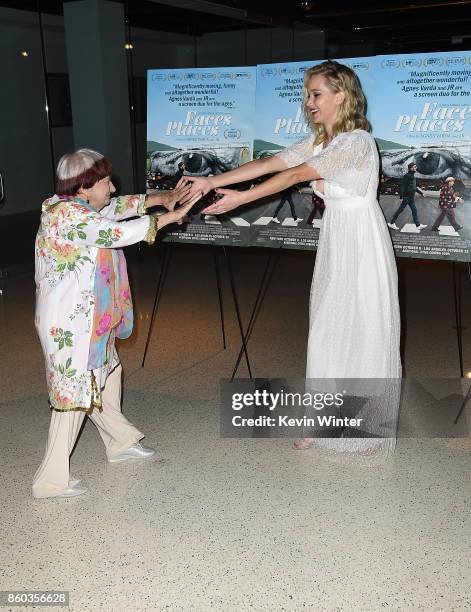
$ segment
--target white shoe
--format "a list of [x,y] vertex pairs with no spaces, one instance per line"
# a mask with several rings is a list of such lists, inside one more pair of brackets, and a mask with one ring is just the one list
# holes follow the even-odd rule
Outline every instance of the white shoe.
[[399,230],[399,227],[395,224],[397,223],[389,223],[387,224],[391,229],[398,230]]
[[303,219],[301,218],[296,218],[295,221],[297,223],[299,223],[303,221]]
[[126,450],[120,454],[108,459],[108,462],[111,463],[123,462],[134,459],[149,459],[155,454],[155,450],[151,448],[144,446],[138,442],[133,444]]
[[276,217],[272,217],[272,221],[279,224],[280,222],[280,220]]
[[416,226],[419,230],[423,229],[427,227],[427,225],[422,224],[418,224],[420,225]]
[[78,496],[84,494],[88,491],[88,488],[83,485],[76,484],[72,486],[70,486],[61,493],[55,497],[63,498],[66,498]]

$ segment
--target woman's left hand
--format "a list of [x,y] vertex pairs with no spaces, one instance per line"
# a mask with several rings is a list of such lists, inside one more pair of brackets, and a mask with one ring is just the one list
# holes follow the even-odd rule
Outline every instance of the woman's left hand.
[[146,208],[148,209],[156,206],[160,206],[166,208],[170,212],[175,209],[175,205],[179,202],[183,204],[187,203],[191,198],[190,192],[191,184],[182,177],[175,187],[175,188],[169,191],[164,191],[156,190],[148,194],[146,200]]
[[183,223],[184,219],[190,210],[197,201],[203,196],[197,192],[191,199],[174,210],[170,214],[175,217],[174,220],[176,222],[180,225]]
[[244,192],[240,192],[236,190],[222,189],[216,189],[215,193],[220,196],[224,196],[203,210],[202,213],[207,214],[218,215],[226,213],[240,206],[245,203],[244,198]]
[[202,197],[200,193],[196,193],[186,204],[180,206],[174,210],[168,212],[158,216],[159,224],[159,228],[172,223],[177,223],[180,225],[183,223],[186,216],[194,204]]
[[189,201],[189,197],[191,186],[191,184],[182,177],[175,187],[175,188],[168,192],[162,193],[161,200],[159,204],[164,207],[169,211],[173,211],[175,207],[176,203],[181,202],[185,203]]

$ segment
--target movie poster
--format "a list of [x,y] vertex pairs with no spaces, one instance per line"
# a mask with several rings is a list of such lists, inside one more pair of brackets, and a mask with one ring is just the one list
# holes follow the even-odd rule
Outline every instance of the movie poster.
[[[368,112],[382,160],[379,200],[389,227],[397,256],[471,261],[471,108],[470,97],[471,52],[348,58],[338,60],[354,69],[359,77],[368,102]],[[148,153],[147,166],[148,188],[172,188],[182,173],[206,176],[234,168],[253,158],[269,157],[310,135],[302,110],[304,71],[322,60],[260,65],[256,67],[148,71]],[[307,183],[256,202],[218,218],[200,213],[209,200],[197,206],[186,224],[167,233],[167,240],[314,250],[317,246],[324,205]],[[241,190],[252,185],[236,185]],[[413,163],[416,172],[408,172]]]
[[[201,68],[170,70],[148,70],[147,163],[147,189],[172,189],[183,174],[206,176],[230,170],[252,159],[256,80],[256,69],[252,67],[233,67],[229,68]],[[182,226],[167,232],[164,239],[172,241],[246,245],[248,241],[249,222],[235,216],[226,222],[213,216],[204,215],[200,211],[211,202],[208,197],[192,209],[191,216]]]
[[[304,117],[303,108],[304,71],[324,60],[298,62],[258,65],[257,72],[256,120],[254,151],[255,158],[273,155],[299,141],[310,136],[312,132]],[[277,247],[314,250],[317,246],[324,208],[324,201],[315,195],[309,183],[305,183],[265,199],[259,204],[252,205],[245,217],[252,225],[251,244],[258,246]],[[372,88],[373,81],[371,75],[374,65],[370,58],[351,59],[347,58],[340,60],[351,67],[357,73],[367,96]]]
[[[303,87],[305,70],[321,60],[257,65],[256,122],[254,149],[254,158],[258,159],[275,155],[285,148],[309,136],[312,132],[305,120],[303,110]],[[312,190],[308,184],[296,186],[280,194],[276,194],[252,205],[245,215],[252,227],[251,243],[258,246],[311,249],[316,249],[319,231],[317,225],[308,222],[312,201]]]
[[[471,98],[470,94],[471,52],[448,53],[381,56],[375,58],[375,86],[369,96],[370,116],[382,161],[382,174],[380,182],[380,203],[389,224],[395,250],[397,256],[459,260],[471,260]],[[415,164],[414,182],[416,190],[401,200],[404,189],[410,183],[409,168],[410,164]]]

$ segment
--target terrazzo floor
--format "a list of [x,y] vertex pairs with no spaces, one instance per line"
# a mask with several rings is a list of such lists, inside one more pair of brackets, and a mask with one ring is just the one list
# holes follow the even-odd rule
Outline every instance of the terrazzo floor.
[[[223,281],[228,349],[222,350],[217,297],[211,252],[205,248],[178,247],[174,250],[145,367],[140,368],[160,260],[148,256],[130,263],[137,318],[136,333],[119,347],[125,373],[124,412],[146,435],[145,443],[156,448],[156,457],[147,462],[109,465],[94,424],[87,420],[71,461],[72,474],[90,487],[86,495],[72,499],[33,500],[30,482],[44,451],[49,419],[42,355],[33,325],[34,287],[31,273],[3,281],[0,302],[0,451],[3,483],[0,510],[0,590],[62,590],[70,592],[69,611],[80,612],[103,610],[113,612],[162,611],[373,611],[463,611],[471,609],[470,558],[470,483],[471,449],[466,440],[454,445],[445,439],[400,439],[394,456],[386,465],[369,466],[331,462],[314,449],[293,452],[289,440],[232,440],[219,438],[219,378],[229,376],[238,351],[238,332],[226,274]],[[401,262],[402,312],[404,323],[404,363],[407,377],[458,377],[458,368],[450,266],[441,263]],[[291,252],[280,258],[249,345],[254,375],[261,377],[303,377],[308,298],[313,256]],[[266,251],[238,251],[232,256],[243,316],[247,320],[265,262]],[[471,369],[470,284],[463,282],[464,369]],[[20,611],[40,608],[14,607]]]

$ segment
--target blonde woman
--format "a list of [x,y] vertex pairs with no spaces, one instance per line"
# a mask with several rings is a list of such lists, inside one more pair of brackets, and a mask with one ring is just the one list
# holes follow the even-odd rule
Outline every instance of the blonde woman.
[[[310,300],[310,319],[306,374],[306,379],[384,379],[397,380],[401,375],[399,348],[400,322],[397,288],[397,274],[393,250],[385,220],[376,198],[379,176],[379,156],[365,113],[366,101],[358,78],[349,67],[333,61],[326,61],[307,70],[304,79],[304,112],[312,130],[312,135],[271,158],[252,161],[230,172],[206,178],[188,178],[193,184],[192,193],[215,191],[223,197],[204,211],[209,214],[221,214],[258,199],[280,192],[294,184],[310,180],[316,194],[324,198],[326,208],[320,233]],[[381,423],[395,418],[397,386],[390,392],[379,392],[382,413],[372,414],[371,401],[364,412],[370,420],[377,421],[383,438],[380,444],[364,438],[342,445],[340,440],[317,440],[322,445],[344,450],[369,450],[380,445],[387,450],[394,449],[395,437],[380,428]],[[272,173],[276,175],[251,189],[243,192],[217,188]],[[305,449],[313,443],[312,437],[295,440],[294,449]],[[370,396],[370,391],[352,393],[357,396]]]

